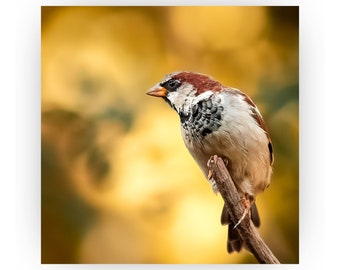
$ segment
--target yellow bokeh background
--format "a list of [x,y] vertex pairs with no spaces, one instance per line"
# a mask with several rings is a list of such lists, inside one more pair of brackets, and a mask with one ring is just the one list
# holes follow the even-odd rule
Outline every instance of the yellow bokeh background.
[[262,221],[259,231],[264,240],[282,263],[299,263],[298,203],[299,149],[298,93],[299,83],[298,7],[192,7],[42,7],[41,50],[41,117],[42,169],[41,190],[42,194],[41,263],[192,263],[196,264],[257,263],[248,251],[230,254],[226,252],[227,227],[220,225],[220,215],[223,204],[221,197],[213,193],[210,186],[186,149],[181,137],[178,115],[164,102],[144,94],[167,73],[179,70],[190,70],[211,75],[225,85],[238,88],[251,96],[261,110],[270,131],[275,153],[274,173],[270,187],[256,198]]

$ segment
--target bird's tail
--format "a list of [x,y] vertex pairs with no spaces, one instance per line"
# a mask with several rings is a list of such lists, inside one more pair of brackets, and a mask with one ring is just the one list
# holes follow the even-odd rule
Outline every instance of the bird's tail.
[[[242,248],[242,247],[246,247],[236,228],[234,228],[235,225],[230,218],[226,205],[225,204],[222,211],[221,220],[221,224],[224,225],[228,225],[228,232],[227,249],[228,253],[231,253],[235,251],[240,252]],[[256,227],[260,227],[260,219],[257,208],[255,202],[254,202],[251,207],[250,209],[251,213],[251,219],[253,223]]]

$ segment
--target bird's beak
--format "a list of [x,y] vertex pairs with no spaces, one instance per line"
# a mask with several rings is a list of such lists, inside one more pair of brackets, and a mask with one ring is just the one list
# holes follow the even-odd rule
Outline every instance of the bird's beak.
[[153,88],[145,94],[156,97],[165,97],[167,93],[167,91],[164,87],[158,86]]

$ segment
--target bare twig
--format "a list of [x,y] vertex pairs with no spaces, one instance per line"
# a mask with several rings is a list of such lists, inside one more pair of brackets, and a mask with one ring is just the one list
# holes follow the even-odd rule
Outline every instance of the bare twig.
[[[228,171],[224,162],[221,158],[217,156],[213,156],[209,161],[213,179],[215,180],[216,184],[221,195],[225,203],[228,208],[228,212],[235,225],[239,221],[242,216],[244,212],[244,208],[242,203],[240,203],[240,198],[232,179]],[[280,263],[268,247],[264,242],[260,236],[251,220],[250,219],[248,214],[236,228],[240,236],[245,243],[250,252],[252,253],[259,263],[270,264],[278,264]]]

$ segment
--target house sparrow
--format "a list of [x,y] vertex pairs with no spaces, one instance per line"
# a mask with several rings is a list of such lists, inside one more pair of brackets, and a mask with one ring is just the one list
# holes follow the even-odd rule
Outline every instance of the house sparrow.
[[[206,75],[184,71],[169,74],[146,93],[151,96],[163,98],[178,114],[180,118],[182,135],[184,143],[206,177],[211,183],[214,191],[219,192],[216,183],[209,176],[209,168],[207,163],[211,156],[216,155],[228,161],[227,168],[239,193],[240,198],[248,200],[251,219],[256,227],[260,226],[260,221],[255,202],[255,198],[258,193],[262,192],[269,186],[274,158],[272,145],[268,132],[258,108],[248,96],[237,89],[224,86],[219,82]],[[222,225],[229,224],[228,233],[227,249],[228,253],[235,251],[239,252],[245,244],[242,240],[229,217],[225,204],[221,216]]]

